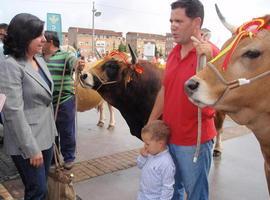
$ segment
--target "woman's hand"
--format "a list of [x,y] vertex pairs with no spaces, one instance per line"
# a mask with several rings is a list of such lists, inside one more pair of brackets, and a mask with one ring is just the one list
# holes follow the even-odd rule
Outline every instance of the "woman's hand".
[[30,164],[34,167],[38,168],[39,167],[43,164],[43,156],[41,152],[39,153],[34,156],[30,158]]

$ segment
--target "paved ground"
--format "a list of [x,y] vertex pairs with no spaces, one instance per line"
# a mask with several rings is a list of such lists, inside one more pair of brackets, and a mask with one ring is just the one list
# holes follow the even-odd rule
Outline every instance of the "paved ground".
[[[75,187],[78,194],[83,200],[130,200],[135,199],[138,187],[140,172],[135,165],[135,159],[138,153],[138,148],[142,147],[142,142],[129,134],[129,130],[125,122],[117,111],[116,116],[117,122],[116,127],[113,131],[109,131],[105,128],[100,128],[96,126],[98,116],[95,110],[79,114],[78,121],[79,132],[78,137],[77,159],[78,163],[73,170],[76,176],[75,183]],[[211,185],[211,199],[216,200],[232,200],[230,199],[245,200],[253,199],[260,200],[269,199],[268,196],[262,166],[262,158],[256,141],[253,135],[249,135],[226,141],[224,147],[224,153],[221,160],[215,160],[212,167],[210,175]],[[2,184],[6,187],[0,186],[0,194],[5,195],[6,199],[21,199],[23,190],[20,180],[16,179],[11,181],[6,181]],[[224,135],[226,139],[250,133],[245,127],[236,125],[230,120],[226,120],[225,125]],[[10,192],[14,198],[8,197]]]

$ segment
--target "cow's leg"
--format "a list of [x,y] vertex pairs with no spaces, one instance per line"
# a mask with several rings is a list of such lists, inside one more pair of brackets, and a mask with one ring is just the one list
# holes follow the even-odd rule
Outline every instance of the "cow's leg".
[[223,123],[225,119],[225,113],[218,111],[217,111],[214,118],[215,128],[216,126],[217,134],[216,141],[213,153],[213,157],[220,157],[222,153],[222,139],[221,135],[222,137],[223,127]]
[[217,134],[216,138],[215,143],[213,154],[213,157],[220,157],[222,153],[222,136],[223,128],[222,128],[218,130],[217,129]]
[[104,106],[104,101],[103,101],[98,105],[98,109],[97,107],[99,114],[99,120],[97,124],[97,126],[102,127],[104,126],[105,121]]
[[107,103],[109,111],[110,117],[110,121],[107,129],[110,130],[114,129],[115,125],[115,119],[114,110],[113,106],[108,103]]

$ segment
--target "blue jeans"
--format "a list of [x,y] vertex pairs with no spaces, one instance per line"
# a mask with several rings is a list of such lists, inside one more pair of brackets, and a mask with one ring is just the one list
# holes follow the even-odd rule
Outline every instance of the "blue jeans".
[[[75,160],[76,143],[75,124],[75,98],[73,97],[61,104],[60,105],[58,111],[56,123],[57,130],[60,138],[60,150],[65,162],[71,162]],[[56,143],[58,147],[59,145],[58,138],[57,136]]]
[[43,151],[42,150],[44,164],[37,168],[30,165],[30,159],[25,159],[20,155],[15,155],[11,156],[12,159],[16,167],[17,168],[23,183],[25,187],[25,191],[24,200],[45,200],[47,192],[47,180],[49,169],[50,167],[53,154],[53,149],[52,147],[48,149]]
[[196,148],[196,146],[180,146],[172,144],[169,145],[169,148],[176,167],[175,181],[174,190],[174,194],[172,200],[184,200],[184,192],[188,193],[187,194],[187,200],[208,200],[209,196],[208,176],[211,165],[212,157],[213,140],[211,140],[201,145],[198,159],[196,163],[193,162],[193,159]]

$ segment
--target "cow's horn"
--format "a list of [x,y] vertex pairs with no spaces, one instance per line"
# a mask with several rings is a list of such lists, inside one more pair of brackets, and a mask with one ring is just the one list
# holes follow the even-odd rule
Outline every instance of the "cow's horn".
[[131,62],[132,64],[136,64],[137,62],[137,57],[130,44],[128,44],[128,47],[131,54],[132,59]]
[[218,8],[217,4],[215,4],[215,8],[218,16],[223,25],[233,34],[237,29],[236,27],[228,23],[225,18],[221,13],[219,8]]

